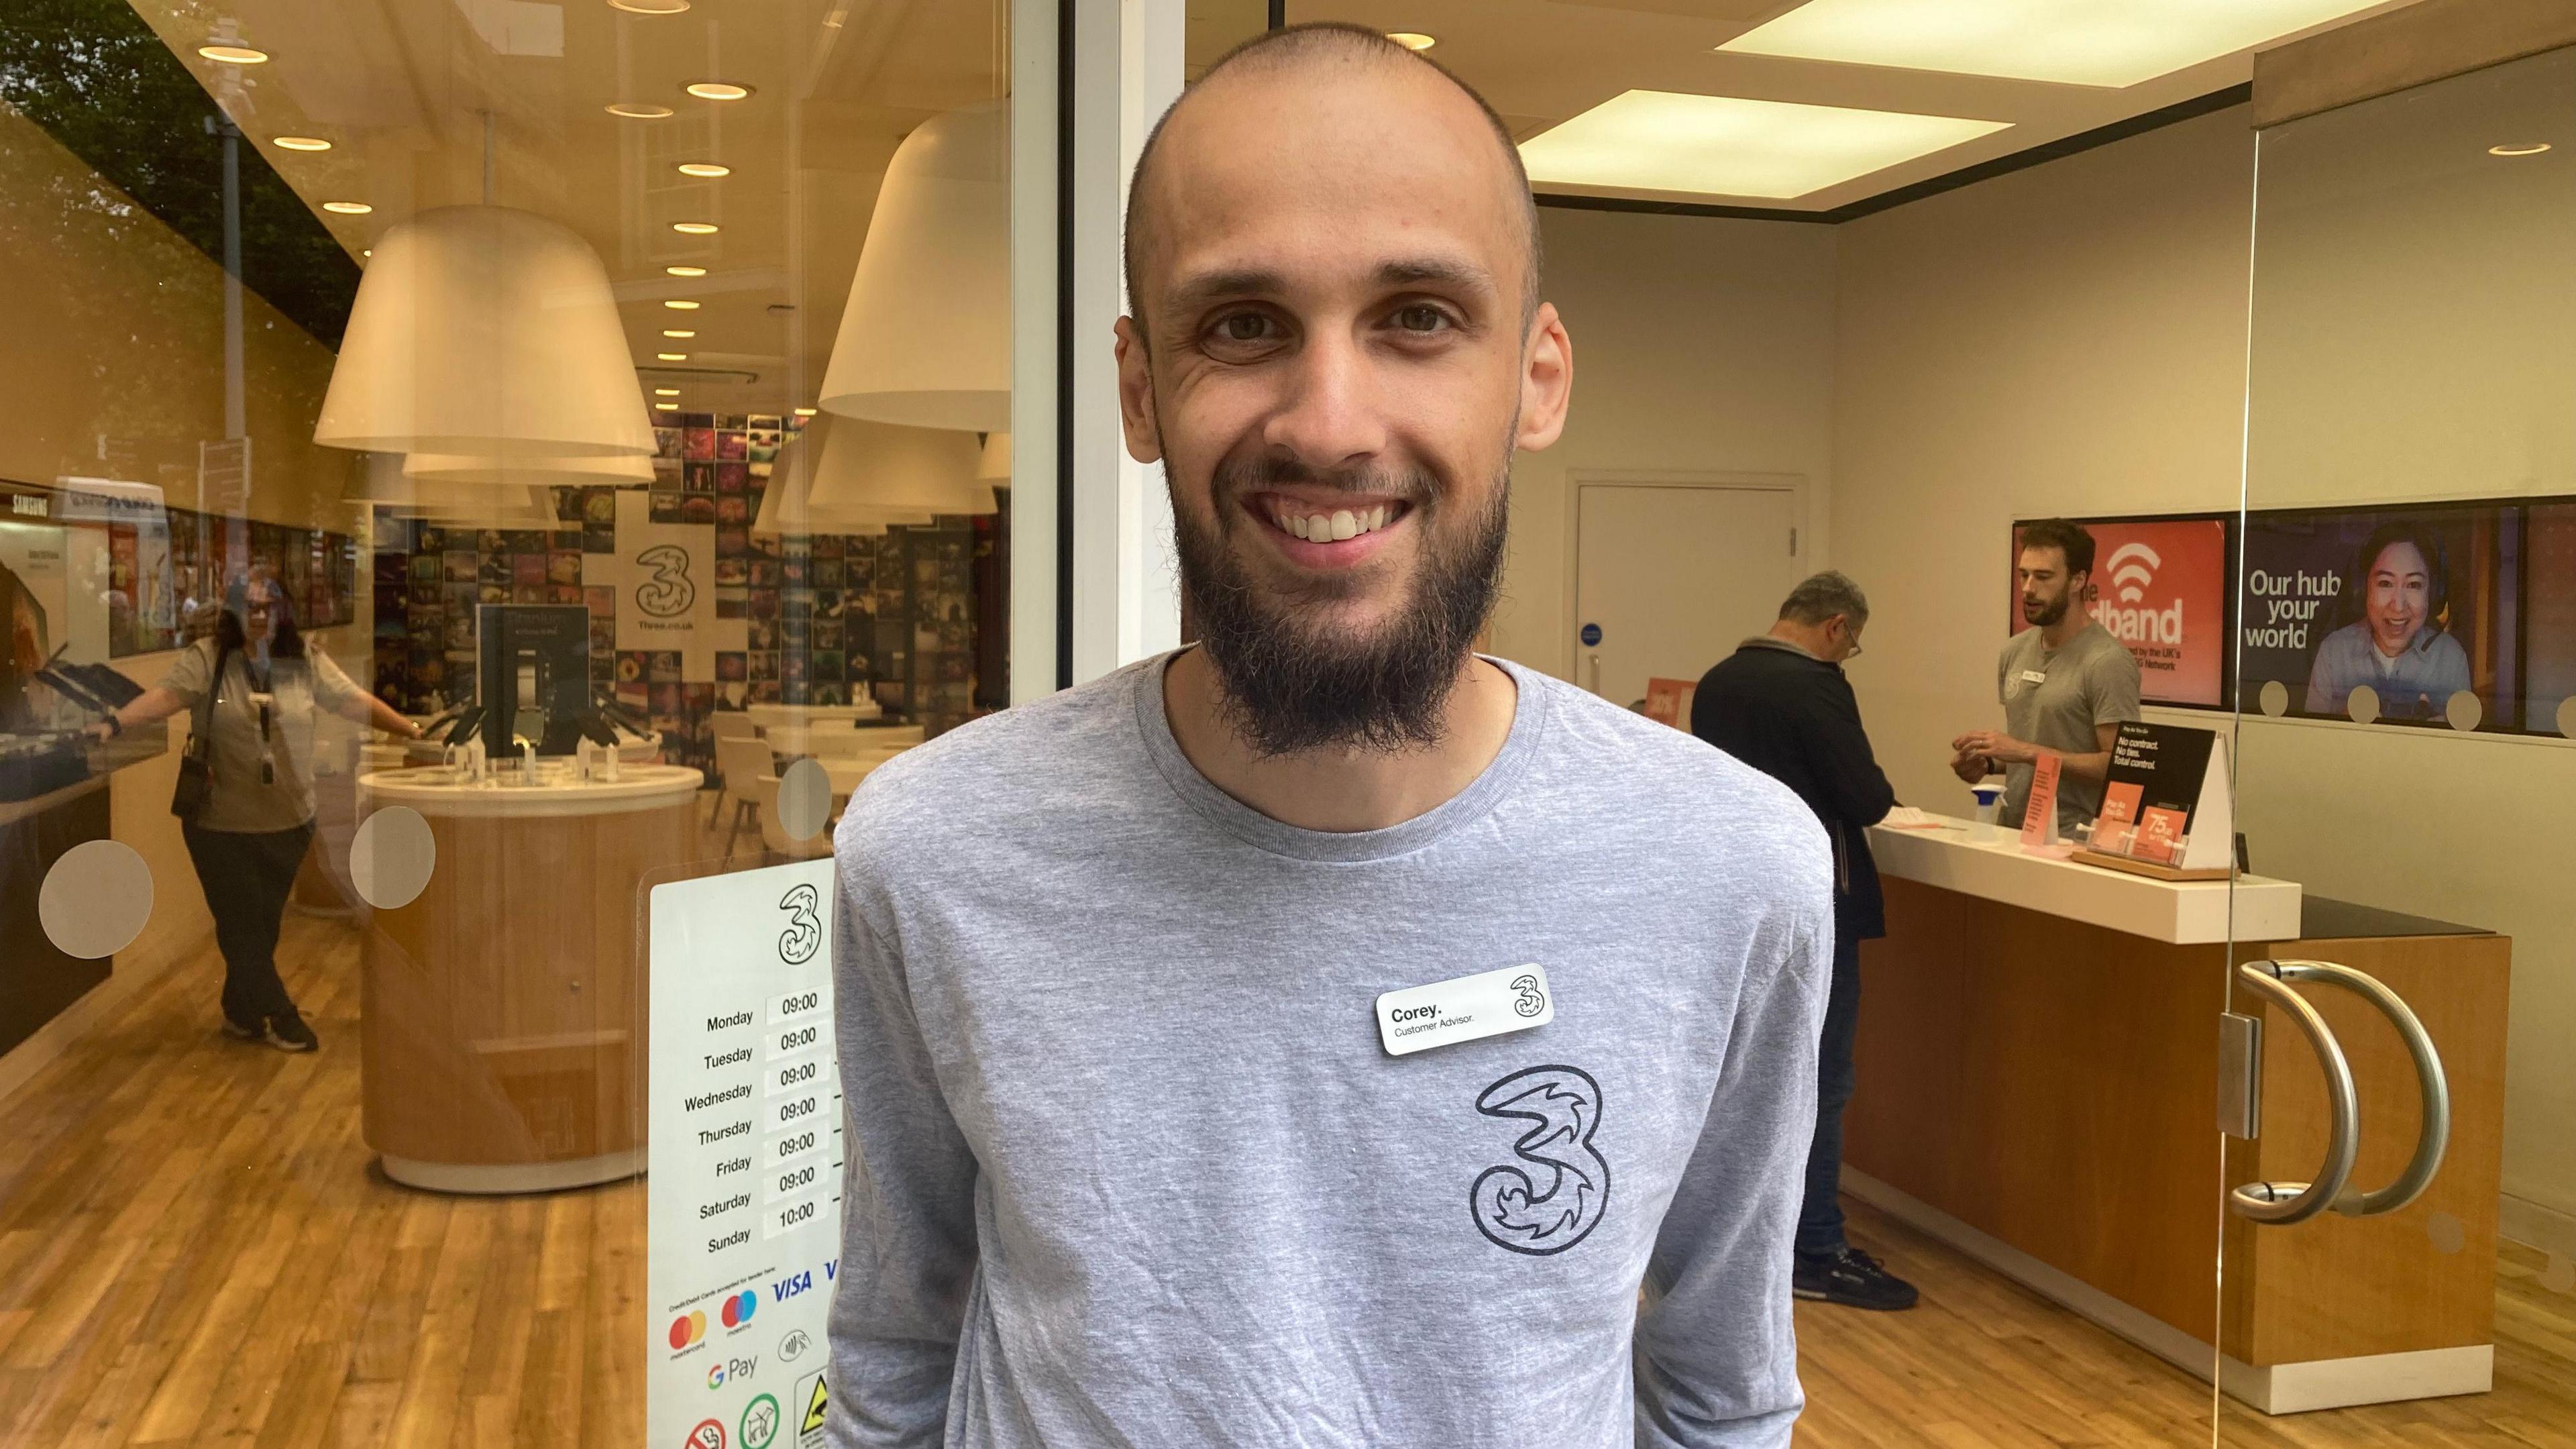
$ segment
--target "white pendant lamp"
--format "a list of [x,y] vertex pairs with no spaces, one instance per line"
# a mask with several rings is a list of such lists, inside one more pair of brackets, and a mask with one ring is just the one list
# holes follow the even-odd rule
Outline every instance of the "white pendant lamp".
[[530,212],[489,204],[432,208],[378,237],[362,280],[314,434],[317,443],[343,448],[516,458],[652,454],[656,446],[608,277],[596,253],[570,228]]
[[466,485],[457,490],[464,498],[450,498],[426,510],[429,518],[448,526],[524,530],[548,530],[564,526],[556,519],[549,490],[542,487],[497,488],[479,485]]
[[919,427],[994,433],[1010,426],[1011,363],[1009,225],[1010,110],[1008,101],[992,101],[941,114],[920,126],[896,149],[879,192],[818,400],[822,409],[848,417]]
[[938,514],[983,514],[998,511],[992,489],[974,478],[980,449],[971,433],[942,429],[903,427],[844,418],[835,421],[819,440],[809,500],[817,507],[857,507],[910,510]]
[[400,454],[379,453],[366,456],[359,466],[353,468],[342,493],[342,500],[390,509],[398,513],[419,515],[467,507],[490,493],[487,488],[408,476],[405,470],[406,459]]
[[404,461],[403,472],[410,478],[457,484],[612,486],[651,484],[655,476],[652,458],[638,455],[518,459],[415,452]]
[[813,501],[814,461],[821,455],[823,435],[834,425],[818,417],[781,449],[762,495],[761,506],[750,531],[754,537],[821,534],[882,535],[890,525],[927,525],[935,520],[927,511],[845,505],[826,506]]
[[987,434],[980,454],[976,478],[997,489],[1010,487],[1013,462],[1012,435],[1006,431]]

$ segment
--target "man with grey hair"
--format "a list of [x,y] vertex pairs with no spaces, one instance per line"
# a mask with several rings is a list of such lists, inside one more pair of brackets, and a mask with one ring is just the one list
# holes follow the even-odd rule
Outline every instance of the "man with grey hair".
[[1692,703],[1692,733],[1787,784],[1817,816],[1830,837],[1835,859],[1835,942],[1830,993],[1820,1041],[1818,1108],[1794,1250],[1793,1291],[1801,1297],[1878,1310],[1904,1309],[1916,1302],[1916,1290],[1848,1243],[1838,1196],[1843,1110],[1855,1087],[1854,1050],[1859,993],[1858,942],[1884,934],[1881,887],[1864,832],[1894,806],[1893,793],[1871,749],[1842,663],[1858,655],[1869,612],[1866,597],[1848,576],[1827,570],[1794,587],[1769,633],[1748,640],[1703,677]]

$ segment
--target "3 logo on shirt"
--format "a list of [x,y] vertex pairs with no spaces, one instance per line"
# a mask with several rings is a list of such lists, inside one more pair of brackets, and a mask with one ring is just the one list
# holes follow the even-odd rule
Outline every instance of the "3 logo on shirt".
[[1592,1144],[1601,1113],[1602,1091],[1590,1074],[1567,1065],[1544,1065],[1509,1074],[1479,1093],[1474,1109],[1485,1116],[1534,1124],[1510,1145],[1517,1162],[1490,1166],[1476,1177],[1470,1189],[1470,1207],[1479,1232],[1496,1245],[1524,1255],[1550,1255],[1575,1246],[1596,1227],[1606,1208],[1610,1179],[1609,1166]]

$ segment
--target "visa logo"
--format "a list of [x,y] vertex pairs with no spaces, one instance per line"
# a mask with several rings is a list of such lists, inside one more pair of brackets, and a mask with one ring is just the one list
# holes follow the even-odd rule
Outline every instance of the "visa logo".
[[812,1273],[800,1272],[773,1284],[773,1302],[781,1302],[801,1294],[812,1287]]

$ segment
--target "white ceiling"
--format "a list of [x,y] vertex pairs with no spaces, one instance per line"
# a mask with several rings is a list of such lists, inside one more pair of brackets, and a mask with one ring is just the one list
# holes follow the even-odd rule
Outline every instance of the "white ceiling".
[[[2089,86],[1718,51],[1716,47],[1801,6],[1804,0],[1289,0],[1290,21],[1337,20],[1436,37],[1430,55],[1481,91],[1523,141],[1634,89],[2005,122],[2005,128],[1796,197],[1541,184],[1545,192],[1821,213],[2201,97],[2250,80],[2254,51],[2413,2],[2393,0],[2122,88]],[[1188,62],[1198,69],[1264,26],[1263,0],[1189,0]],[[1908,6],[1984,10],[1984,0],[1903,0]],[[2128,0],[2151,14],[2158,0]]]

